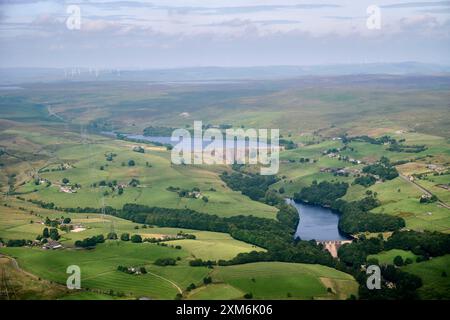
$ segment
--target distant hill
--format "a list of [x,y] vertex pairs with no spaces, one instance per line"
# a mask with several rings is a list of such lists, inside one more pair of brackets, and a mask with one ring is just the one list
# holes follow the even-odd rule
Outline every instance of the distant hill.
[[372,74],[408,75],[412,74],[425,75],[450,74],[450,66],[446,66],[413,62],[403,62],[400,63],[341,64],[335,65],[297,66],[238,67],[200,67],[165,69],[129,70],[82,68],[68,68],[64,69],[50,68],[6,68],[0,69],[0,85],[40,82],[67,81],[139,81],[162,82],[214,82],[238,80],[268,80],[294,78],[311,75],[324,76]]

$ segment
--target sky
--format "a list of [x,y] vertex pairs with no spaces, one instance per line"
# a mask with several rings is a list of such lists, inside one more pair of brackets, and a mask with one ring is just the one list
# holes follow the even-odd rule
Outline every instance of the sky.
[[[76,1],[36,0],[0,0],[0,67],[82,67],[105,68],[165,68],[211,66],[317,65],[328,64],[381,63],[411,61],[450,65],[450,1],[384,0],[238,0],[138,0],[115,1],[107,0]],[[377,11],[368,11],[369,6],[377,6],[380,19],[376,19]],[[79,20],[75,10],[80,11]]]

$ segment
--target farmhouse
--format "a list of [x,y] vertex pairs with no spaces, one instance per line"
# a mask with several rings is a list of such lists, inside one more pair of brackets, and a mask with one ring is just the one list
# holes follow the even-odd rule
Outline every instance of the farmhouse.
[[76,193],[76,190],[73,190],[69,187],[65,186],[61,186],[60,188],[60,192],[61,191],[65,193]]
[[54,250],[55,249],[59,249],[64,247],[58,242],[53,240],[49,240],[42,248],[46,250],[50,249]]

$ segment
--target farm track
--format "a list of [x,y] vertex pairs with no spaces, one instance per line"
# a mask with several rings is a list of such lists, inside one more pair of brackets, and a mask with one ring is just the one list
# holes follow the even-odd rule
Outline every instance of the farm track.
[[16,292],[14,288],[10,283],[7,274],[6,266],[2,265],[0,271],[1,276],[0,283],[0,300],[16,300],[17,296]]
[[[421,191],[429,196],[432,196],[432,192],[423,187],[415,182],[410,180],[409,178],[403,175],[400,175],[400,177],[404,179],[406,181],[412,184]],[[450,205],[449,205],[445,203],[440,200],[438,200],[437,203],[443,207],[444,207],[450,210]]]

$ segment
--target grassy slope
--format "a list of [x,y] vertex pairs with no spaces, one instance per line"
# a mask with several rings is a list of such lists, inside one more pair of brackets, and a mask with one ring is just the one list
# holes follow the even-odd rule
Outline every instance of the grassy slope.
[[[277,262],[262,262],[226,267],[219,267],[213,271],[213,281],[224,282],[246,293],[251,292],[256,299],[287,299],[289,293],[292,298],[300,299],[323,298],[331,299],[336,298],[345,298],[357,293],[357,284],[350,275],[338,271],[321,265],[297,264]],[[333,294],[327,293],[327,287],[331,287],[334,293]]]
[[[419,295],[424,299],[450,299],[450,281],[448,281],[448,277],[450,274],[450,255],[445,255],[445,256],[434,258],[428,261],[417,263],[402,267],[403,270],[417,275],[422,278],[423,283],[423,287],[418,289]],[[443,277],[441,273],[445,271],[447,273],[447,277]]]

